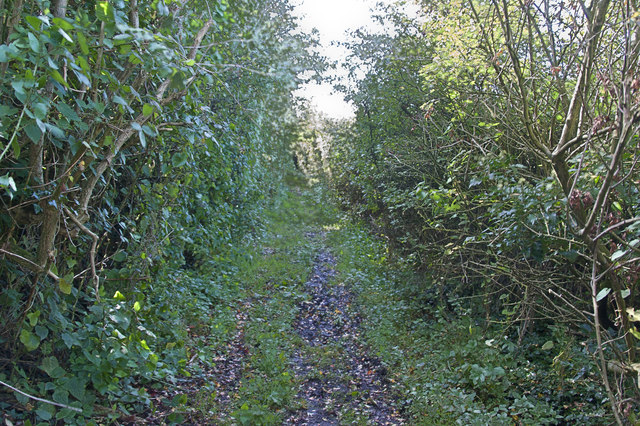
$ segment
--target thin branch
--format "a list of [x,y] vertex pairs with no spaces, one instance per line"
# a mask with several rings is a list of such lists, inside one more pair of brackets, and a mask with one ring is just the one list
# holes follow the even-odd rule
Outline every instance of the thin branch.
[[628,219],[624,220],[607,228],[603,231],[598,234],[598,235],[592,240],[597,241],[605,235],[610,232],[617,228],[629,225],[636,222],[640,221],[640,217],[634,217],[636,218]]
[[90,261],[92,276],[94,282],[95,296],[97,301],[100,301],[99,290],[99,278],[96,271],[96,267],[95,260],[97,245],[99,239],[97,235],[85,226],[68,208],[64,207],[64,211],[75,224],[84,232],[92,238],[92,245],[90,251]]
[[598,291],[597,286],[598,281],[596,277],[597,275],[596,271],[598,262],[597,261],[597,255],[594,250],[594,257],[592,261],[591,294],[593,309],[597,348],[598,357],[600,362],[600,370],[603,381],[614,416],[618,425],[623,425],[617,406],[615,396],[612,391],[609,382],[607,370],[607,363],[604,354],[599,317],[599,306],[597,298]]
[[22,395],[34,400],[52,405],[60,407],[74,411],[79,413],[83,413],[82,409],[55,402],[34,396],[26,393],[0,380],[0,384]]
[[[11,258],[19,264],[26,267],[34,272],[39,273],[45,272],[44,268],[32,261],[24,257],[12,252],[8,251],[4,249],[0,248],[0,254],[3,254]],[[50,270],[46,270],[46,274],[58,282],[60,279],[55,273]]]

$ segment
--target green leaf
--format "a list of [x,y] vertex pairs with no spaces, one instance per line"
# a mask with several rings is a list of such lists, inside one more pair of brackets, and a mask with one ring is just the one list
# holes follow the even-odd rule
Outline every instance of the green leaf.
[[64,39],[73,44],[74,42],[72,38],[61,28],[60,29],[59,27],[58,32]]
[[39,318],[40,314],[41,314],[40,310],[37,310],[28,314],[27,313],[27,317],[31,326],[34,327],[37,325]]
[[73,276],[71,276],[71,280],[68,279],[68,277],[64,277],[59,280],[59,287],[61,292],[68,295],[71,294],[72,286],[72,282]]
[[48,337],[49,333],[49,329],[46,327],[40,325],[37,325],[34,327],[35,333],[42,341]]
[[615,261],[619,259],[625,255],[627,250],[621,249],[619,250],[618,250],[612,254],[611,259],[613,261]]
[[15,95],[21,103],[26,103],[26,98],[25,85],[23,81],[14,81],[10,84],[14,90]]
[[187,161],[187,156],[184,152],[180,152],[172,155],[171,162],[172,160],[172,165],[177,168],[179,168],[185,165]]
[[175,407],[181,405],[185,405],[188,401],[188,396],[185,394],[178,394],[180,395],[176,395],[173,399],[171,405]]
[[77,78],[80,83],[88,87],[91,87],[91,82],[87,76],[86,75],[79,71],[74,69],[73,71]]
[[76,64],[80,66],[83,71],[87,74],[89,74],[91,70],[89,65],[86,59],[82,56],[78,56],[77,58],[76,56]]
[[469,188],[471,188],[475,186],[480,185],[482,183],[482,179],[474,178],[472,178],[469,184]]
[[108,1],[97,1],[95,6],[95,10],[97,18],[102,21],[108,22],[112,22],[114,19],[114,12],[113,8]]
[[17,188],[14,179],[8,174],[5,175],[0,177],[0,187],[6,188],[8,187],[12,189],[13,191],[17,191]]
[[121,326],[123,330],[125,330],[129,327],[131,319],[128,316],[121,312],[116,312],[108,316],[110,319]]
[[547,341],[542,347],[541,349],[546,351],[552,349],[554,347],[554,343],[551,341]]
[[5,105],[0,105],[0,117],[9,116],[13,115],[19,111],[17,108],[11,106]]
[[138,133],[139,139],[142,147],[146,149],[147,145],[146,137],[143,131],[141,129]]
[[153,113],[154,109],[152,105],[148,104],[144,104],[142,111],[143,114],[146,118],[146,116],[150,116]]
[[609,288],[603,288],[596,296],[596,301],[598,301],[598,302],[605,298],[611,291],[611,289]]
[[128,110],[129,106],[126,100],[123,98],[117,95],[114,95],[113,100],[114,102],[123,106],[127,108]]
[[52,419],[55,412],[55,408],[49,404],[41,404],[40,408],[36,409],[35,411],[39,418],[45,421],[48,421]]
[[58,66],[53,60],[50,56],[47,56],[47,60],[49,68],[53,69],[54,70],[58,70],[59,68]]
[[0,45],[0,62],[7,62],[11,59],[19,56],[19,49],[13,43],[10,45]]
[[31,33],[29,33],[28,36],[29,45],[32,51],[36,53],[40,53],[40,44],[38,39]]
[[42,23],[42,21],[35,16],[29,15],[24,17],[27,22],[34,30],[39,31]]
[[47,104],[40,102],[36,102],[31,105],[31,107],[33,111],[35,117],[43,121],[46,117],[48,112],[48,108]]
[[139,312],[141,309],[141,305],[139,301],[136,301],[134,304],[133,308],[135,312]]
[[76,398],[81,401],[85,398],[86,383],[80,379],[76,377],[72,377],[66,384],[65,388]]
[[119,251],[113,256],[113,260],[117,262],[121,262],[125,260],[127,257],[127,253],[124,251]]
[[28,351],[33,351],[39,346],[40,342],[40,338],[35,335],[28,330],[22,328],[20,335],[20,340],[24,345]]
[[60,28],[68,31],[73,29],[74,28],[72,24],[66,20],[62,18],[58,17],[54,17],[52,20],[53,24]]
[[627,298],[630,294],[631,293],[630,289],[623,289],[625,290],[621,290],[620,293],[622,298]]
[[26,125],[24,129],[27,136],[31,139],[33,143],[38,144],[40,144],[40,140],[42,136],[42,132],[39,127],[34,121]]
[[61,139],[65,139],[65,133],[63,130],[56,126],[49,123],[45,123],[46,128],[50,133],[52,135],[56,138]]
[[62,332],[61,337],[67,347],[70,348],[74,345],[80,346],[80,342],[74,335],[67,333],[63,333]]
[[67,405],[68,403],[69,392],[63,389],[56,389],[53,394],[52,397],[53,401],[56,402]]
[[185,419],[184,415],[176,412],[173,412],[167,416],[167,420],[172,424],[180,424],[184,423]]
[[116,291],[113,297],[114,299],[122,301],[126,300],[125,296],[119,291]]
[[85,55],[89,55],[89,48],[86,37],[83,33],[78,31],[76,35],[77,35],[78,43],[80,47],[81,52]]
[[567,251],[561,251],[557,253],[561,256],[564,257],[572,262],[576,262],[579,256],[579,252],[575,250],[571,250]]
[[55,369],[60,368],[59,362],[56,357],[52,356],[43,359],[40,368],[44,371],[50,376],[54,373]]
[[68,83],[64,80],[63,76],[61,75],[59,71],[55,70],[51,70],[50,73],[51,77],[56,81],[62,85],[68,88],[69,87]]
[[12,146],[13,154],[15,158],[19,158],[20,156],[21,149],[20,145],[15,137],[11,145]]
[[182,90],[186,87],[184,83],[186,78],[184,73],[180,70],[174,70],[174,72],[170,78],[170,88],[176,89],[178,90]]
[[640,312],[636,312],[634,308],[627,308],[626,310],[630,321],[631,321],[635,322],[640,321]]
[[62,114],[70,121],[80,121],[80,118],[74,110],[74,109],[65,103],[60,102],[55,105],[57,110]]

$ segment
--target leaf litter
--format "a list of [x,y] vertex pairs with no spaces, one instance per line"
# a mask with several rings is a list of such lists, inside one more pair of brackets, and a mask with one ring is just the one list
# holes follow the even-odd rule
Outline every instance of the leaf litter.
[[[298,312],[292,328],[305,344],[294,350],[289,363],[296,382],[300,384],[296,398],[302,402],[302,408],[287,413],[284,425],[316,425],[325,426],[347,424],[406,425],[401,413],[403,403],[393,390],[385,368],[380,361],[369,353],[361,333],[361,318],[353,304],[354,296],[348,287],[336,280],[336,259],[327,248],[321,246],[315,258],[310,276],[303,287],[309,296],[298,304]],[[156,408],[143,419],[137,418],[124,424],[165,424],[172,413],[180,414],[181,424],[207,424],[214,419],[217,424],[236,424],[231,413],[236,402],[241,380],[246,371],[250,351],[245,333],[245,326],[257,301],[249,299],[237,304],[235,310],[236,331],[226,343],[212,354],[209,362],[204,362],[194,354],[187,367],[193,374],[162,390],[150,390],[150,397]],[[211,396],[210,406],[215,407],[215,412],[198,412],[184,406],[176,407],[175,402],[184,394],[192,404],[198,397],[198,393],[205,389]],[[305,237],[309,240],[324,240],[324,232],[306,232]],[[274,250],[266,248],[262,255],[272,255]]]
[[[290,361],[294,372],[301,383],[298,398],[306,401],[306,407],[290,415],[284,424],[328,426],[343,424],[349,415],[369,424],[384,425],[401,425],[405,424],[400,412],[400,402],[394,393],[385,368],[378,359],[369,354],[361,336],[361,318],[352,304],[354,296],[345,285],[334,281],[336,274],[336,259],[326,248],[322,248],[316,256],[311,275],[304,285],[311,298],[299,304],[299,312],[294,325],[296,331],[305,343],[304,347],[297,350]],[[313,239],[323,235],[310,232],[307,237]],[[319,358],[314,353],[326,354]]]

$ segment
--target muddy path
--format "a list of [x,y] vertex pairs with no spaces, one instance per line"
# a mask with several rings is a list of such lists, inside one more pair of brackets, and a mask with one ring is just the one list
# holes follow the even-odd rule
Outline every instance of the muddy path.
[[[297,350],[290,361],[294,372],[301,384],[297,398],[306,401],[306,407],[287,417],[285,424],[309,425],[371,424],[380,425],[405,425],[399,410],[402,403],[393,394],[383,365],[368,352],[361,337],[361,319],[353,305],[354,296],[345,285],[336,280],[336,258],[324,246],[316,256],[311,275],[305,285],[310,298],[300,304],[298,313],[294,326],[295,330],[305,343],[303,347]],[[323,238],[322,234],[311,234],[311,238]]]

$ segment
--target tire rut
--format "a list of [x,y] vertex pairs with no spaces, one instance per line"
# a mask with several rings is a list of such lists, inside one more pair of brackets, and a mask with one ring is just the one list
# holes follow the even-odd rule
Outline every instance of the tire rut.
[[[298,349],[290,361],[294,372],[301,381],[298,398],[306,401],[306,408],[293,413],[284,424],[330,426],[354,421],[342,417],[348,413],[370,424],[383,425],[401,425],[405,424],[397,408],[398,402],[393,395],[384,367],[377,358],[369,355],[360,338],[360,317],[352,307],[353,295],[343,284],[330,283],[335,274],[336,258],[324,247],[316,257],[310,277],[305,285],[310,299],[300,304],[297,318],[294,325],[296,331],[305,343],[304,348]],[[310,234],[309,238],[317,238],[317,234]],[[318,352],[326,355],[317,357]]]

